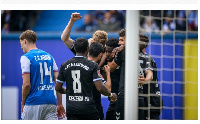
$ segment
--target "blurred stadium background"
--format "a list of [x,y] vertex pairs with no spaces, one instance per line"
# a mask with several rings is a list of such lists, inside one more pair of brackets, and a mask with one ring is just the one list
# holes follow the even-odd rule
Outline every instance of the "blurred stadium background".
[[[37,47],[50,53],[54,58],[59,68],[63,62],[73,57],[72,53],[64,44],[61,40],[60,37],[71,16],[71,13],[76,12],[80,12],[83,18],[76,22],[73,27],[70,38],[75,39],[79,37],[91,38],[94,31],[98,29],[105,30],[108,34],[109,38],[114,37],[118,38],[117,32],[124,28],[125,28],[125,20],[126,10],[45,10],[41,11],[27,10],[2,10],[1,13],[1,88],[1,120],[13,120],[20,119],[21,100],[22,80],[20,62],[20,58],[23,54],[19,42],[19,36],[21,32],[27,29],[31,29],[35,31],[38,37]],[[167,120],[171,120],[198,119],[198,80],[197,76],[198,70],[198,23],[198,10],[154,10],[150,11],[146,10],[144,11],[140,10],[138,19],[140,19],[140,32],[149,36],[150,40],[150,43],[146,51],[148,53],[153,57],[157,64],[158,70],[158,79],[164,106],[163,110],[160,116],[160,119]],[[104,118],[109,104],[107,97],[102,97],[102,102],[104,109]],[[63,98],[63,104],[65,104],[65,100]]]

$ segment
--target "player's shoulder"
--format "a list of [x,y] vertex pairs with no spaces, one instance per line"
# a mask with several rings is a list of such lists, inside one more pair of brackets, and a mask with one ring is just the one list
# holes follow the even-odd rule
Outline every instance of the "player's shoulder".
[[95,62],[87,59],[88,63],[88,65],[93,66],[93,67],[98,66],[98,63]]

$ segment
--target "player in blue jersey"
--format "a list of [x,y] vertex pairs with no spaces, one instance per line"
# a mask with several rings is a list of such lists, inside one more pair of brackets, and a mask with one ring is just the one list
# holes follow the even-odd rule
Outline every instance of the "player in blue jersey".
[[[53,81],[56,82],[56,79],[58,75],[58,68],[54,59],[50,54],[44,51],[39,49],[36,47],[36,43],[37,37],[35,32],[31,30],[26,30],[21,34],[19,38],[20,40],[21,48],[25,54],[21,56],[20,63],[21,61],[22,76],[23,80],[22,91],[21,114],[21,119],[24,120],[57,120],[59,116],[59,118],[64,118],[65,116],[65,112],[64,108],[62,104],[62,95],[56,92],[57,96],[57,102],[56,104],[56,99],[54,93]],[[57,103],[57,108],[56,106]]]

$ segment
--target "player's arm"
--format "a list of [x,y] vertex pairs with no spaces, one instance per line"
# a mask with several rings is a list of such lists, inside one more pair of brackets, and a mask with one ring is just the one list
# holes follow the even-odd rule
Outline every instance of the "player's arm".
[[145,71],[146,77],[146,78],[142,75],[141,74],[139,80],[138,78],[138,82],[141,86],[142,85],[149,83],[153,78],[153,74],[152,70],[147,70]]
[[[62,94],[61,94],[57,92],[56,91],[57,101],[57,112],[58,118],[62,119],[65,118],[66,112],[65,114],[65,110],[62,103]],[[56,79],[58,75],[58,73],[59,72],[55,71],[53,73],[53,79],[55,83],[56,81]]]
[[107,64],[106,66],[105,64],[104,69],[106,71],[106,75],[107,79],[106,77],[106,83],[104,84],[109,91],[111,91],[111,84],[112,86],[111,81],[110,72],[110,68]]
[[103,55],[99,64],[97,65],[100,67],[103,65],[106,60],[106,53],[103,53]]
[[65,82],[64,79],[65,81],[63,71],[65,67],[64,68],[63,63],[60,68],[59,73],[56,80],[55,90],[59,93],[64,94],[66,94],[66,90],[67,89],[63,88],[63,83]]
[[102,82],[102,80],[96,80],[98,81],[94,81],[95,86],[98,91],[105,96],[109,96],[110,97],[112,101],[116,101],[117,97],[118,96],[114,93],[111,93],[104,85]]
[[112,62],[108,62],[108,66],[110,67],[110,72],[112,72],[119,66],[115,63],[114,59]]
[[26,73],[22,75],[23,80],[22,91],[22,100],[21,104],[22,108],[21,112],[23,112],[23,108],[25,104],[26,99],[30,92],[31,87],[30,78],[30,73]]
[[61,36],[61,39],[65,44],[68,48],[72,48],[71,47],[73,44],[73,40],[69,37],[71,32],[71,29],[75,21],[80,19],[81,18],[80,13],[72,13],[70,21],[69,20],[68,24],[64,30]]
[[58,93],[62,94],[66,94],[66,90],[67,89],[63,88],[63,83],[62,83],[57,80],[56,81],[55,89]]
[[121,45],[118,47],[114,48],[112,52],[114,52],[114,53],[115,58],[118,54],[120,52],[125,49],[125,45]]
[[20,60],[22,72],[22,77],[23,81],[22,88],[22,94],[21,109],[21,113],[23,112],[23,108],[25,104],[25,102],[30,92],[31,87],[30,78],[30,61],[26,56],[22,56]]

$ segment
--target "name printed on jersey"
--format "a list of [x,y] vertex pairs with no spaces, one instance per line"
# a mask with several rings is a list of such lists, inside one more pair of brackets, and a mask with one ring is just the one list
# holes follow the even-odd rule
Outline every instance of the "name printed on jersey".
[[48,55],[42,55],[38,56],[34,56],[34,57],[36,61],[43,60],[51,60],[51,57]]
[[85,70],[89,70],[89,67],[85,65],[84,65],[81,63],[72,63],[68,64],[65,68],[65,70],[69,68],[74,66],[78,66],[84,68]]
[[69,96],[69,101],[89,101],[89,97],[87,96],[83,97],[85,96]]

